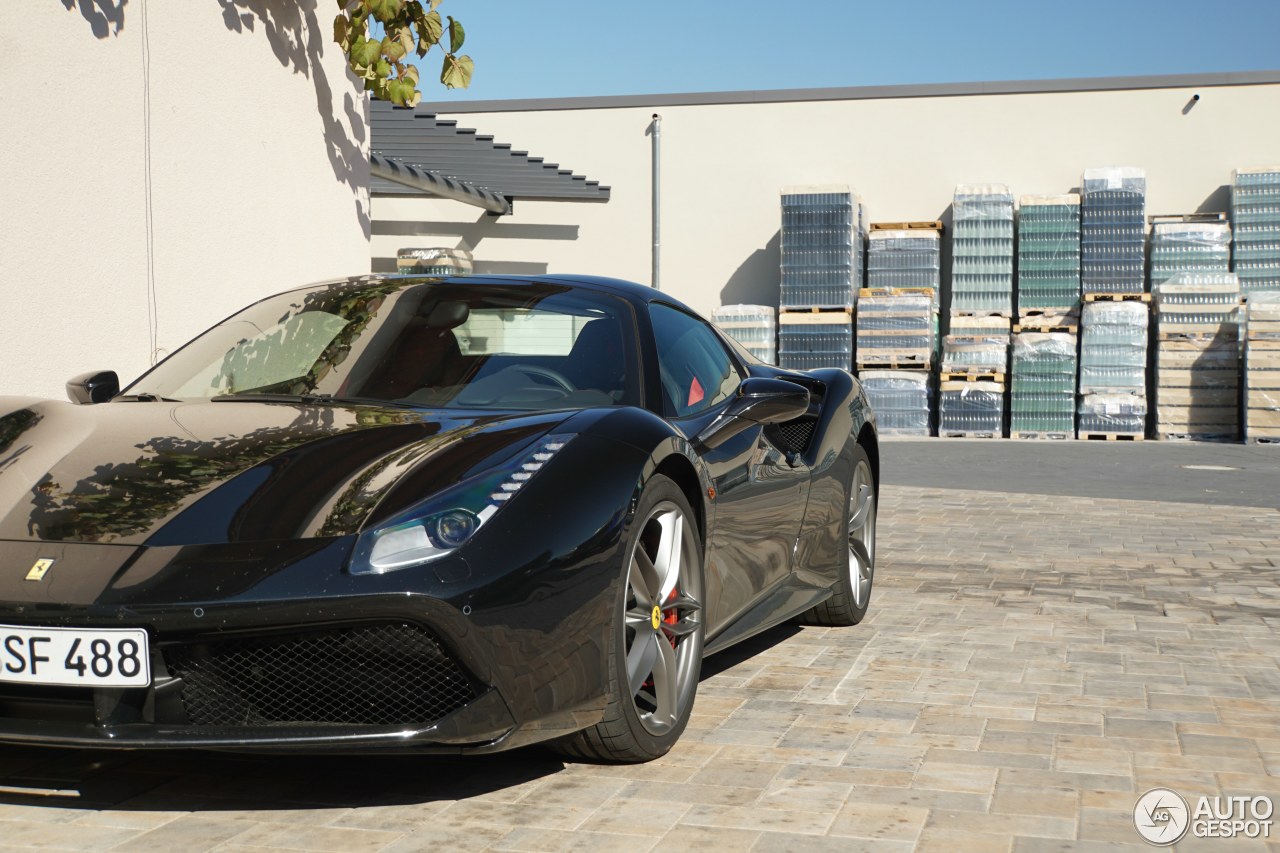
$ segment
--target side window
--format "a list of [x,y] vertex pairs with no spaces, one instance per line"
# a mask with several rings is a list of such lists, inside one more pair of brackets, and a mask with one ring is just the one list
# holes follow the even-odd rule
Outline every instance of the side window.
[[741,380],[731,358],[714,331],[704,322],[683,312],[654,302],[649,309],[655,337],[663,394],[664,412],[668,417],[682,417],[699,413],[720,403],[734,393]]

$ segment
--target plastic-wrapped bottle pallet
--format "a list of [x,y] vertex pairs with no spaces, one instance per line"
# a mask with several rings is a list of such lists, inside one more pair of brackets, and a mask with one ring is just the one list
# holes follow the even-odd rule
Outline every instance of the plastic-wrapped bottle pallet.
[[1240,368],[1239,331],[1239,280],[1234,273],[1179,273],[1158,285],[1153,294],[1158,340],[1156,356],[1155,404],[1158,435],[1163,438],[1189,438],[1209,440],[1235,440],[1239,434],[1239,390]]
[[864,295],[860,299],[856,314],[857,360],[859,368],[868,367],[902,368],[907,367],[929,368],[934,362],[937,319],[931,297],[926,295],[882,296]]
[[1146,301],[1086,301],[1082,308],[1079,383],[1080,402],[1077,430],[1079,438],[1099,438],[1120,437],[1139,440],[1144,436],[1147,409],[1146,394],[1146,373],[1150,309]]
[[1080,196],[1074,193],[1061,195],[1027,195],[1020,198],[1018,228],[1018,260],[1017,297],[1019,316],[1025,318],[1041,318],[1048,323],[1057,324],[1069,317],[1078,317],[1081,289],[1080,236]]
[[1022,332],[1013,336],[1010,406],[1010,436],[1015,438],[1071,439],[1075,434],[1077,356],[1077,339],[1073,333]]
[[1006,186],[1001,184],[963,185],[956,186],[953,203],[951,313],[998,313],[1012,317],[1013,297],[1013,260],[1014,238],[1013,198]]
[[1246,413],[1245,436],[1249,442],[1280,444],[1280,291],[1268,292],[1255,292],[1248,297],[1247,328],[1245,350],[1245,397]]
[[782,312],[778,317],[778,365],[783,368],[801,370],[829,367],[851,370],[853,366],[853,315],[848,311],[822,311],[818,312]]
[[781,195],[781,275],[780,306],[785,309],[817,307],[850,310],[856,303],[863,276],[867,223],[861,198],[846,185],[784,188]]
[[1005,387],[1003,381],[985,381],[947,380],[944,375],[939,385],[939,435],[943,437],[972,437],[997,438],[1003,435]]
[[935,310],[940,286],[940,257],[941,235],[939,230],[914,228],[905,230],[872,230],[868,238],[866,287],[883,295],[895,295],[894,292],[905,288],[913,290],[931,288]]
[[1128,167],[1106,167],[1086,170],[1083,177],[1081,240],[1082,287],[1083,293],[1138,293],[1144,291],[1145,196],[1146,183],[1144,170]]
[[1007,333],[1002,336],[998,334],[991,334],[984,336],[958,335],[948,335],[943,341],[942,372],[985,373],[1006,374],[1007,368],[1009,345],[1009,337]]
[[403,274],[442,276],[469,274],[473,272],[474,264],[472,253],[466,250],[435,247],[428,248],[401,248],[397,254],[397,272]]
[[776,328],[775,309],[769,306],[739,304],[722,306],[713,311],[713,322],[750,352],[766,364],[776,364]]
[[1228,222],[1157,222],[1153,225],[1151,245],[1151,283],[1153,291],[1160,284],[1181,272],[1228,272],[1230,268],[1231,242],[1231,228]]
[[1248,294],[1280,291],[1280,166],[1236,170],[1233,175],[1232,198],[1232,215],[1235,238],[1233,270],[1239,275],[1242,292]]
[[931,412],[931,373],[919,370],[864,370],[859,373],[860,381],[877,419],[877,429],[881,435],[901,435],[930,436]]

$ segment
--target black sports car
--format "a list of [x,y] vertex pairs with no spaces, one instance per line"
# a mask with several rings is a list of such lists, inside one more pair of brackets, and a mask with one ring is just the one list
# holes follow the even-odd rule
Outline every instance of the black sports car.
[[121,392],[114,372],[89,373],[67,384],[72,403],[0,397],[0,742],[125,748],[499,750],[545,740],[572,757],[643,761],[668,751],[689,720],[703,657],[793,616],[828,625],[854,625],[867,611],[873,568],[878,456],[873,416],[855,378],[840,369],[789,372],[760,363],[672,297],[637,284],[586,277],[367,277],[309,286],[260,301],[206,331]]

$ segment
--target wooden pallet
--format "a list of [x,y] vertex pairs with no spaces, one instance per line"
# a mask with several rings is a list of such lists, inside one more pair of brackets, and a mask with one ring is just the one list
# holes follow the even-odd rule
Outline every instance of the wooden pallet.
[[1024,332],[1045,333],[1059,333],[1076,334],[1078,331],[1078,326],[1073,324],[1071,325],[1062,324],[1058,325],[1031,325],[1023,323],[1024,324],[1014,324],[1011,329],[1015,334]]
[[925,287],[876,287],[874,288],[863,288],[859,290],[859,298],[875,298],[909,296],[927,296],[932,298],[935,292],[935,288]]
[[1178,214],[1148,215],[1148,224],[1169,223],[1203,223],[1226,222],[1228,218],[1228,214],[1224,212],[1208,212],[1204,213]]
[[1131,441],[1140,441],[1144,440],[1144,436],[1136,433],[1103,433],[1092,432],[1088,433],[1080,433],[1079,438],[1081,440]]
[[1265,445],[1273,445],[1280,446],[1280,434],[1275,435],[1250,435],[1246,436],[1245,440],[1248,444]]
[[1059,432],[1011,431],[1009,438],[1016,440],[1069,440],[1074,439],[1074,433]]
[[896,230],[930,230],[943,231],[943,225],[941,221],[935,220],[930,221],[892,222],[871,223],[869,227],[873,231]]
[[995,317],[999,317],[1007,319],[1011,322],[1014,315],[1012,311],[990,311],[988,310],[978,311],[956,310],[954,309],[949,312],[951,317],[972,318]]
[[1084,302],[1113,302],[1130,301],[1151,302],[1151,293],[1087,293],[1083,295]]
[[939,374],[940,382],[952,381],[975,382],[990,382],[1004,384],[1006,374],[998,372],[990,372],[968,371],[964,372],[950,371],[944,371]]
[[944,438],[966,438],[989,439],[1002,438],[1001,434],[990,431],[967,432],[955,431],[947,431],[939,430],[939,437]]
[[853,309],[851,306],[807,306],[803,307],[779,307],[779,315],[819,314],[842,313],[850,314]]
[[1229,330],[1220,328],[1215,331],[1206,326],[1203,330],[1197,330],[1161,331],[1156,333],[1156,339],[1163,342],[1182,341],[1206,342],[1220,341],[1225,344],[1229,343],[1234,348],[1235,342],[1239,340],[1238,333],[1233,329]]
[[855,370],[909,370],[928,371],[931,367],[929,360],[905,360],[897,358],[888,358],[884,360],[870,361],[857,361]]

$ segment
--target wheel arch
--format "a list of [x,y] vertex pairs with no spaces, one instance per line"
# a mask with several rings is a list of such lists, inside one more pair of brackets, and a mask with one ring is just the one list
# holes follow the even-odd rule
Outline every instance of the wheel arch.
[[867,454],[871,466],[877,493],[880,485],[880,457],[878,447],[878,440],[874,426],[870,423],[865,423],[862,428],[857,438],[857,442]]
[[679,487],[686,497],[695,514],[698,526],[699,540],[702,544],[704,555],[707,547],[707,530],[705,498],[698,473],[688,458],[680,453],[671,453],[660,461],[652,473],[668,477]]

